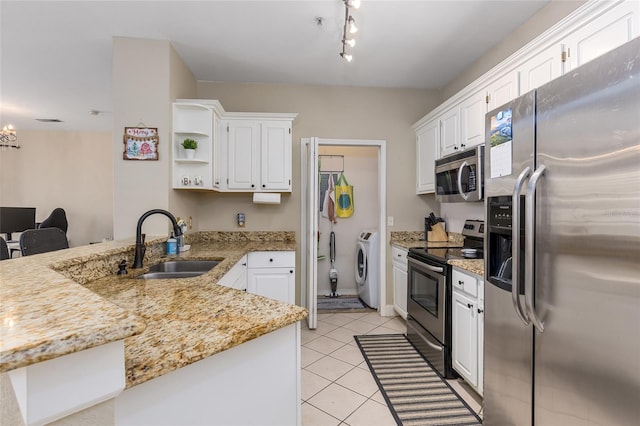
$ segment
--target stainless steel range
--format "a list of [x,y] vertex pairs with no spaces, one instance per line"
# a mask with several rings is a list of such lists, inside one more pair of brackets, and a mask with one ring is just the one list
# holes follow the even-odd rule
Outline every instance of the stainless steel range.
[[422,354],[444,378],[458,377],[451,366],[451,300],[452,296],[451,275],[451,266],[446,263],[450,259],[483,259],[484,221],[467,220],[462,231],[464,238],[463,245],[458,247],[438,247],[410,248],[408,256],[407,337]]

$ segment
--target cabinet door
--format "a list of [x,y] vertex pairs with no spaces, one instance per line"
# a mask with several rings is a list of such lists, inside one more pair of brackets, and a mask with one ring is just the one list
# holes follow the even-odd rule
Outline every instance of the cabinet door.
[[484,281],[481,279],[479,285],[481,298],[479,295],[478,311],[477,309],[478,315],[478,383],[476,389],[481,396],[483,396],[484,370]]
[[459,108],[457,105],[446,112],[440,117],[440,154],[443,156],[453,153],[459,150]]
[[556,44],[549,47],[524,63],[518,70],[518,75],[520,86],[520,93],[524,94],[558,77],[562,74],[562,45]]
[[439,141],[440,135],[439,120],[435,120],[428,123],[423,127],[417,130],[416,137],[416,194],[425,194],[435,192],[435,161],[438,157]]
[[407,314],[407,280],[408,276],[407,269],[399,266],[394,261],[393,266],[393,276],[394,298],[394,308],[399,315],[406,320]]
[[265,190],[280,190],[291,191],[291,172],[292,164],[291,153],[292,149],[291,126],[289,122],[263,122],[261,125],[261,178],[260,189]]
[[455,291],[453,292],[452,315],[452,360],[454,369],[460,374],[471,384],[475,387],[478,383],[478,324],[477,303]]
[[487,88],[487,102],[488,104],[487,111],[492,110],[518,97],[518,76],[517,71],[511,71],[489,84]]
[[483,89],[463,101],[460,107],[461,127],[461,137],[460,148],[464,149],[485,143],[485,115],[487,111],[486,95]]
[[278,300],[283,302],[295,304],[295,268],[249,268],[248,273],[247,291],[251,293]]
[[[223,149],[221,128],[222,124],[220,117],[215,113],[213,115],[213,132],[214,138],[213,149],[212,172],[212,187],[216,189],[223,189],[226,185],[226,181],[223,181],[223,177],[226,173],[226,166],[227,162],[225,159],[226,150]],[[226,122],[225,125],[225,130],[226,128]]]
[[228,139],[227,144],[228,166],[228,189],[233,190],[253,190],[257,189],[257,183],[259,179],[259,138],[260,127],[259,123],[255,121],[243,120],[230,120],[227,127]]
[[567,58],[565,65],[565,70],[571,70],[629,41],[638,35],[639,31],[638,27],[640,8],[640,1],[628,1],[620,4],[585,25],[567,37],[565,41]]
[[218,284],[240,290],[247,290],[247,257],[245,254],[218,282]]

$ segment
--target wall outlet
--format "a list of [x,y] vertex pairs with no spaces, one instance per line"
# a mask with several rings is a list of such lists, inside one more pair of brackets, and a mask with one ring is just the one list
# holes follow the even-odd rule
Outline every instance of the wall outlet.
[[245,214],[243,213],[238,213],[236,217],[238,227],[244,227],[245,225]]
[[394,226],[394,217],[392,216],[388,216],[387,221],[387,226]]

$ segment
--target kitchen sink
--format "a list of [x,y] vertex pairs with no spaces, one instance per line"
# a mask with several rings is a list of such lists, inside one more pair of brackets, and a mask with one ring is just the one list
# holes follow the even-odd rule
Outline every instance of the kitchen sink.
[[183,261],[170,261],[158,263],[151,266],[148,272],[138,277],[142,279],[171,279],[195,277],[206,273],[220,263],[220,261],[214,260],[185,260]]

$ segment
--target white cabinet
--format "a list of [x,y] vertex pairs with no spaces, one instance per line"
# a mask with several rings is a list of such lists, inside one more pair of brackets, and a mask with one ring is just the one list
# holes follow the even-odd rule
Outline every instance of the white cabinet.
[[440,124],[440,146],[439,150],[442,157],[453,153],[459,150],[459,106],[457,105],[445,111],[439,118]]
[[485,140],[485,115],[487,111],[486,91],[482,90],[475,93],[463,101],[460,106],[461,128],[461,133],[460,148],[464,149],[483,144]]
[[239,290],[247,290],[247,255],[244,255],[218,282],[218,284]]
[[440,125],[439,120],[432,120],[416,130],[416,194],[426,194],[435,192],[435,161],[439,156],[440,134]]
[[228,120],[222,125],[226,131],[227,163],[227,176],[226,189],[232,191],[278,191],[290,192],[292,188],[291,182],[292,164],[292,138],[291,133],[292,119],[281,121],[262,121],[242,118]]
[[563,41],[566,51],[565,71],[571,70],[629,41],[638,35],[639,27],[640,2],[636,1],[627,1],[617,5],[584,25],[572,33]]
[[559,44],[555,44],[543,50],[527,61],[518,69],[520,89],[521,94],[526,93],[558,77],[562,74],[562,46]]
[[259,159],[260,123],[249,120],[230,120],[226,122],[227,141],[226,145],[227,149],[227,174],[228,178],[227,185],[227,189],[232,190],[255,190],[257,182],[259,179]]
[[295,304],[295,252],[271,251],[273,252],[249,252],[247,260],[248,267],[247,274],[247,291],[251,293],[267,297],[291,304]]
[[481,396],[483,393],[483,353],[484,345],[483,341],[484,319],[484,289],[483,280],[478,276],[454,268],[452,274],[453,291],[452,296],[452,359],[453,367]]
[[518,87],[518,74],[515,70],[507,73],[501,76],[489,84],[486,89],[487,97],[487,111],[492,110],[514,99],[519,96]]
[[291,191],[292,157],[292,147],[291,122],[274,122],[269,121],[261,123],[261,153],[260,157],[261,161],[261,172],[260,189],[267,191]]
[[[213,103],[195,101],[177,102],[173,104],[173,121],[172,144],[171,148],[173,169],[172,178],[172,187],[183,189],[214,189],[215,162],[219,159],[214,155],[218,152],[219,136],[216,131],[219,125],[219,116],[216,111],[217,105]],[[188,158],[181,144],[186,139],[194,139],[198,144],[193,158]]]
[[408,271],[407,258],[408,250],[397,246],[392,246],[392,258],[393,280],[393,291],[394,297],[393,299],[394,309],[402,318],[406,319],[407,315],[407,299]]

